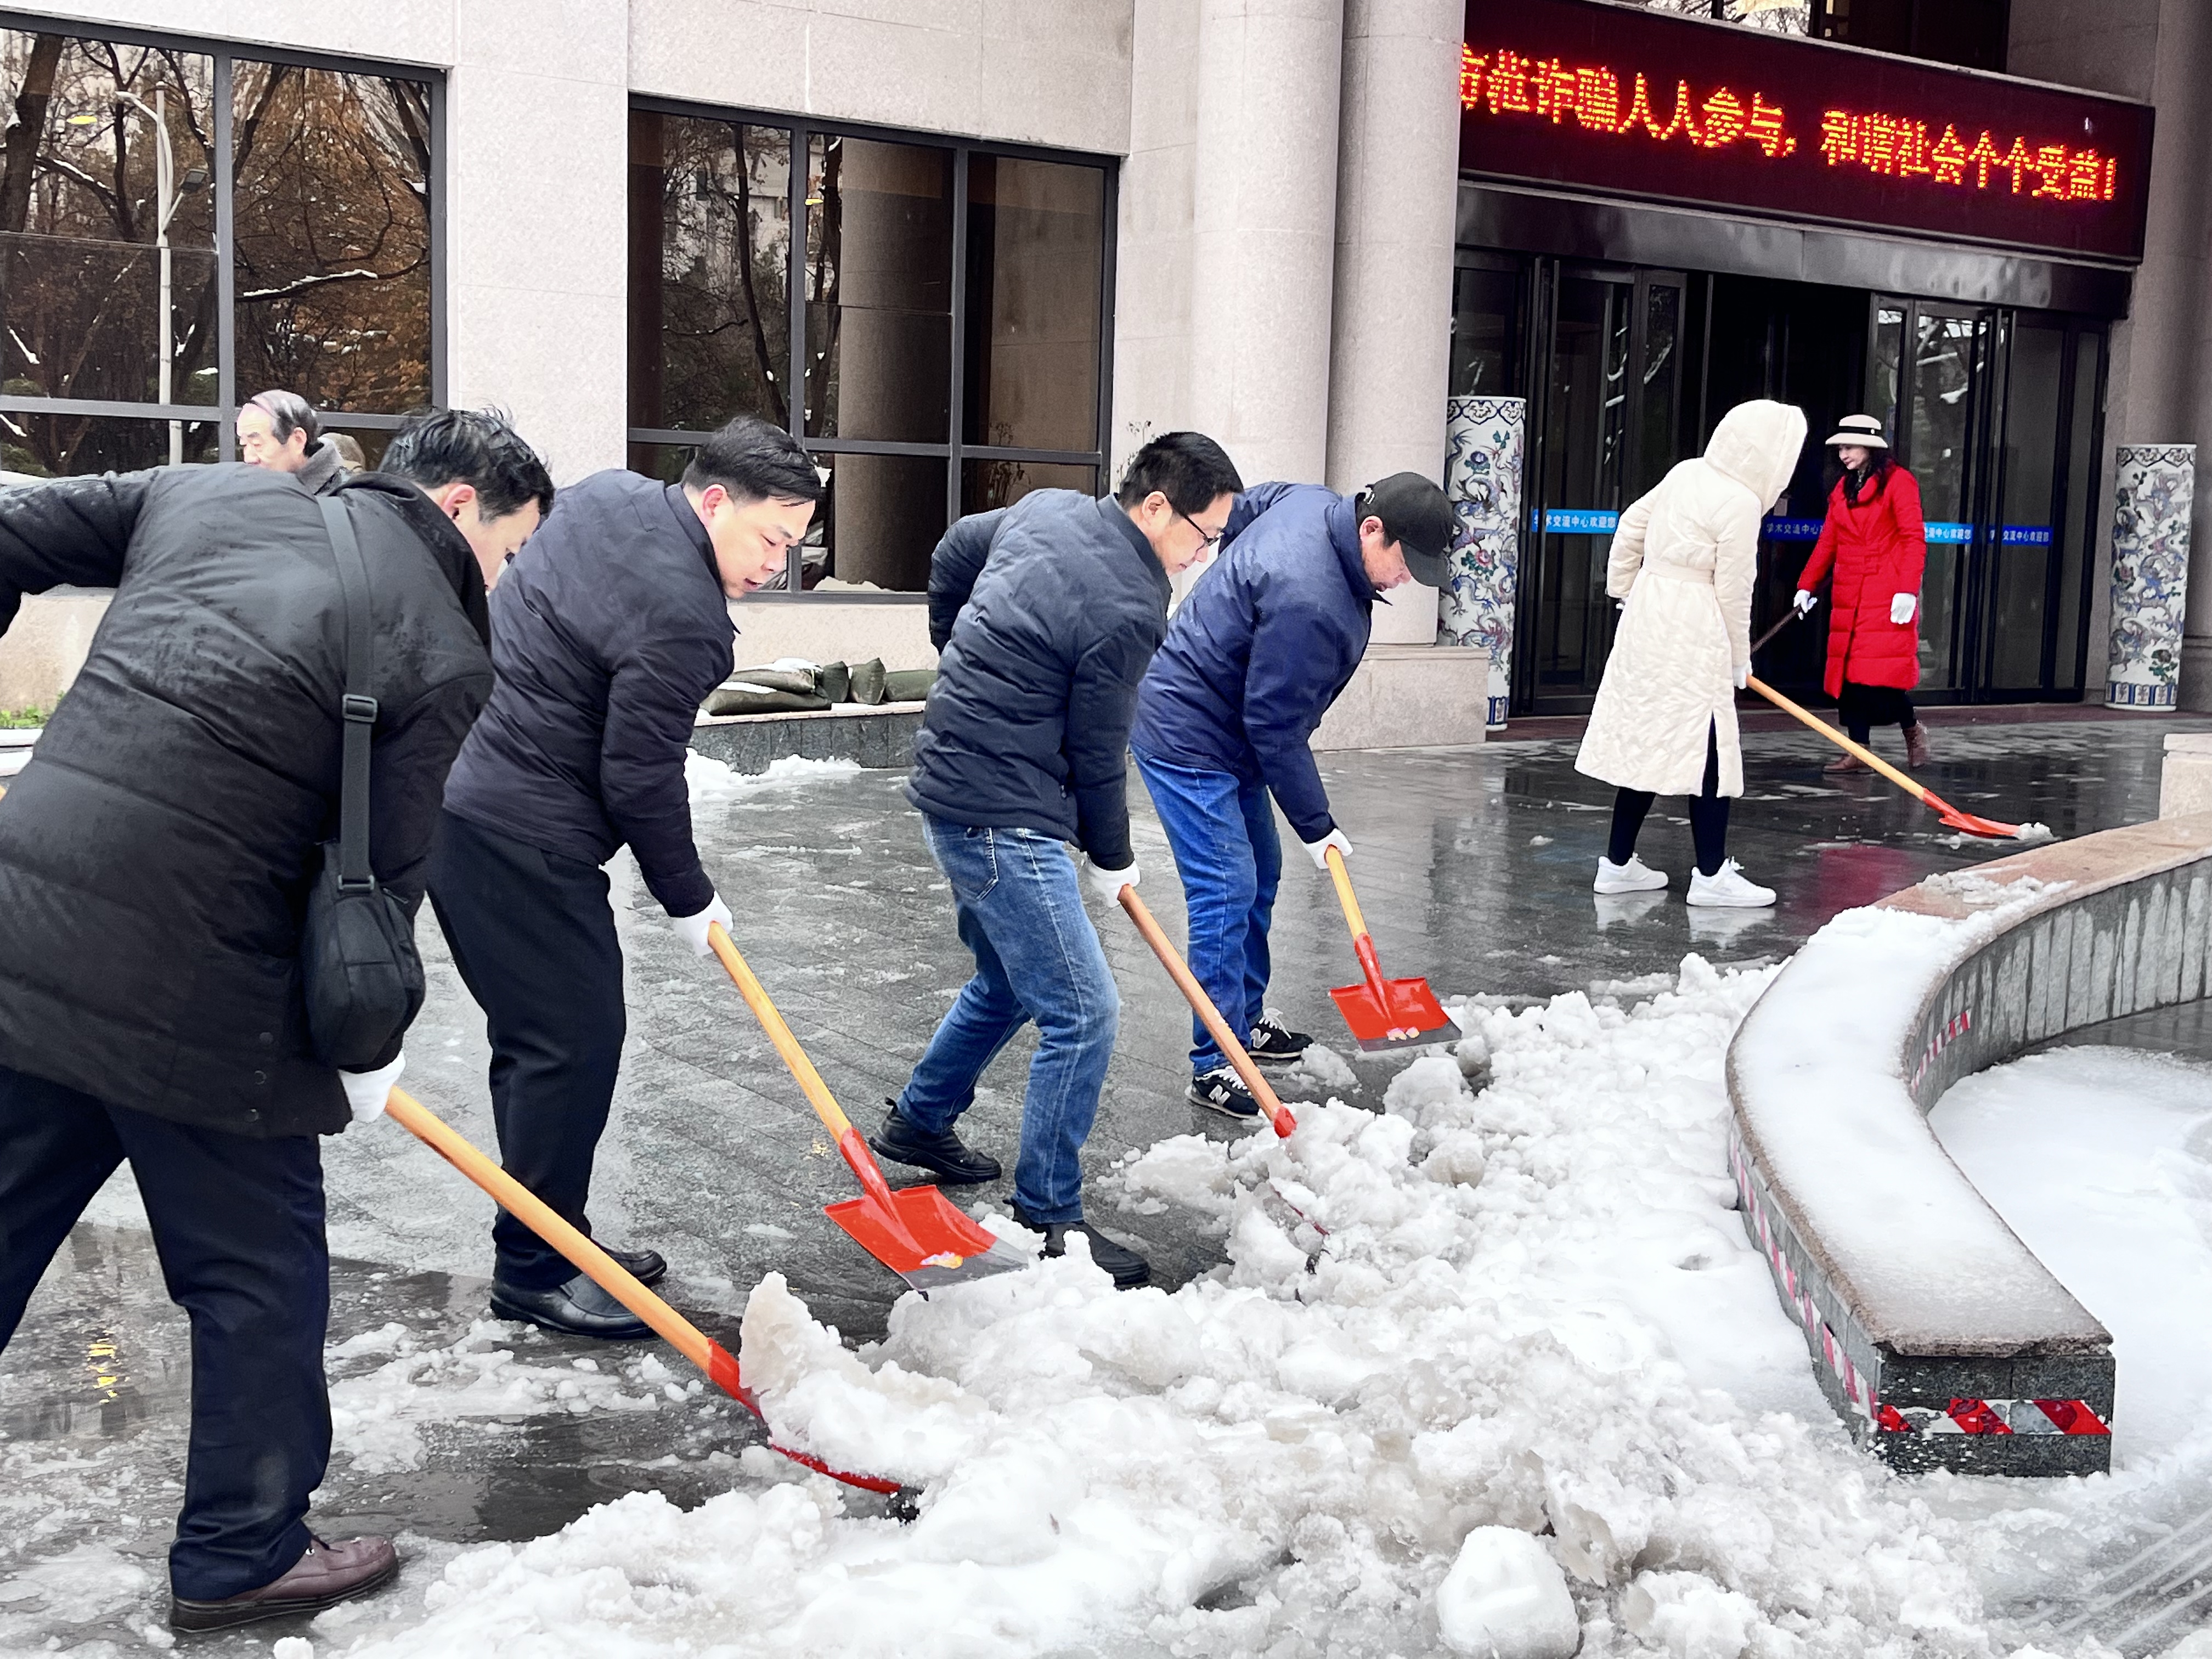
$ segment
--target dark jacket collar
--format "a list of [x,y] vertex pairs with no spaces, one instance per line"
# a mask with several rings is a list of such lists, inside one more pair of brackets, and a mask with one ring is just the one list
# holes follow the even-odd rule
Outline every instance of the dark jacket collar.
[[361,491],[380,495],[392,501],[431,556],[437,568],[447,578],[469,622],[489,648],[490,635],[486,592],[482,574],[472,549],[449,517],[413,483],[371,471],[349,474],[333,493]]
[[1382,597],[1365,572],[1358,532],[1358,520],[1352,498],[1341,496],[1327,509],[1326,519],[1330,538],[1352,597],[1369,607]]
[[315,495],[325,494],[337,487],[343,471],[337,449],[326,435],[308,450],[303,465],[293,475],[301,486]]
[[707,571],[720,592],[721,579],[711,541],[705,526],[680,485],[670,485],[665,489],[664,500],[670,512],[700,554]]
[[1113,495],[1097,498],[1100,516],[1115,527],[1137,554],[1139,562],[1152,579],[1164,605],[1171,596],[1172,589],[1167,572],[1147,538]]

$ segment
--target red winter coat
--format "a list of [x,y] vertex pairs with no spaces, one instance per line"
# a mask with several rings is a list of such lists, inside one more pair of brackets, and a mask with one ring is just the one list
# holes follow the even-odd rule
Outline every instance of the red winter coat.
[[1797,586],[1809,591],[1834,568],[1825,689],[1830,696],[1838,696],[1846,679],[1857,684],[1912,690],[1918,683],[1918,604],[1912,622],[1899,625],[1889,621],[1893,599],[1899,592],[1919,596],[1927,551],[1920,492],[1914,475],[1900,465],[1888,468],[1878,494],[1863,488],[1857,505],[1848,503],[1842,479],[1833,489],[1820,536]]

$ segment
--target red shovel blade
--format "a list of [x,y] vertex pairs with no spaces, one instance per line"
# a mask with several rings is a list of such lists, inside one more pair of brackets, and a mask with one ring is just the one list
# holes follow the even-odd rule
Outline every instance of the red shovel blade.
[[890,1193],[895,1214],[887,1214],[879,1200],[868,1195],[827,1206],[824,1212],[867,1252],[925,1295],[939,1287],[1031,1266],[1030,1258],[959,1212],[937,1187],[922,1185]]
[[1381,1054],[1401,1048],[1460,1041],[1462,1033],[1444,1012],[1425,979],[1408,978],[1382,981],[1389,1002],[1385,1008],[1365,982],[1329,991],[1362,1054]]

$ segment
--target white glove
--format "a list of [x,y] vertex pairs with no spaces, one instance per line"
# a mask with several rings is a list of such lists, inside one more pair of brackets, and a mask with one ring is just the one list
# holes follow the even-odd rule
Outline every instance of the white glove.
[[1917,595],[1901,592],[1893,595],[1890,612],[1890,619],[1893,624],[1901,625],[1910,623],[1913,619],[1917,607]]
[[704,957],[713,954],[708,933],[710,924],[720,923],[726,932],[732,927],[732,914],[719,896],[712,896],[704,909],[689,916],[671,918],[672,927],[678,937],[693,949],[696,955]]
[[365,1123],[384,1115],[391,1090],[405,1067],[404,1052],[386,1066],[370,1072],[339,1072],[339,1075],[355,1123]]
[[1747,690],[1751,672],[1749,664],[1736,666],[1734,674],[1734,682],[1737,690]]
[[1327,836],[1317,841],[1303,843],[1317,868],[1326,872],[1328,869],[1327,850],[1333,846],[1348,860],[1352,852],[1352,845],[1340,828],[1333,827]]
[[1808,615],[1818,603],[1817,596],[1809,590],[1800,589],[1796,593],[1793,602],[1794,608],[1800,616]]
[[1120,892],[1125,887],[1136,887],[1139,880],[1139,867],[1133,859],[1126,867],[1117,870],[1103,869],[1093,860],[1085,860],[1085,877],[1095,893],[1103,901],[1110,905],[1118,903]]

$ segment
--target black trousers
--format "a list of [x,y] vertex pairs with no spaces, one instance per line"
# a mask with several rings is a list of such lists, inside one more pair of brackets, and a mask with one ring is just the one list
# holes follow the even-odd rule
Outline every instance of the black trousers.
[[[1699,794],[1688,801],[1698,871],[1710,878],[1718,872],[1725,859],[1729,799],[1719,794],[1717,726],[1709,727],[1708,756]],[[1654,793],[1624,789],[1618,790],[1607,856],[1614,865],[1625,865],[1634,854],[1641,828],[1656,797]]]
[[1874,726],[1897,725],[1906,729],[1917,725],[1917,715],[1909,693],[1899,688],[1868,686],[1845,680],[1838,701],[1838,719],[1852,739],[1864,745]]
[[127,1157],[143,1197],[169,1297],[188,1313],[191,1334],[191,1412],[185,1489],[169,1566],[173,1592],[190,1600],[221,1599],[264,1586],[289,1571],[307,1550],[307,1508],[325,1471],[332,1436],[322,1355],[330,1295],[319,1141],[313,1135],[261,1139],[185,1126],[109,1103],[51,1082],[0,1066],[0,1349],[7,1346],[48,1263],[94,1193]]
[[[594,1153],[608,1117],[626,1030],[622,959],[603,870],[491,832],[447,811],[441,816],[428,877],[429,896],[463,980],[486,1014],[492,1051],[489,1085],[505,1170],[587,1235],[586,1209]],[[493,1227],[498,1281],[522,1290],[548,1290],[575,1276],[575,1267],[502,1210]]]

